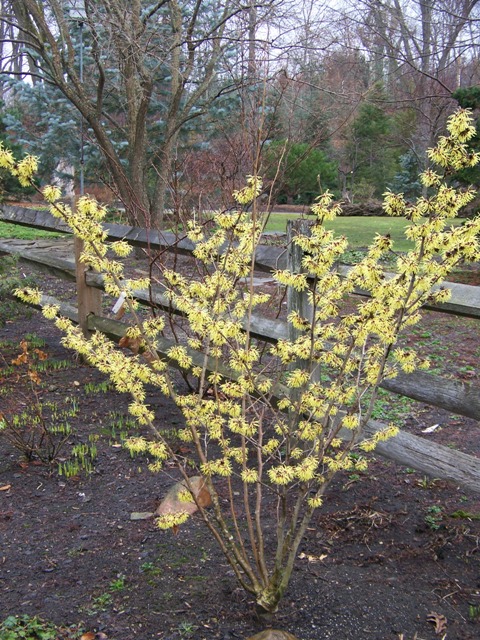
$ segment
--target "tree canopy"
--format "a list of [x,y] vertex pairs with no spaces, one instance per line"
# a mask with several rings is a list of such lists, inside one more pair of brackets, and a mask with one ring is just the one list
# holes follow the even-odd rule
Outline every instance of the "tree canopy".
[[[459,95],[464,105],[476,109],[475,89],[480,83],[478,56],[480,0],[415,0],[375,2],[370,0],[321,3],[272,0],[242,4],[235,0],[95,0],[1,0],[2,71],[0,87],[6,106],[6,136],[40,156],[46,177],[67,161],[79,171],[81,157],[87,180],[107,183],[123,203],[129,219],[146,225],[161,223],[166,208],[224,205],[246,175],[265,171],[275,192],[285,199],[310,200],[319,188],[329,187],[356,201],[380,196],[389,185],[415,192],[415,172],[427,166],[426,150],[441,133]],[[272,166],[275,151],[285,147],[281,168]]]

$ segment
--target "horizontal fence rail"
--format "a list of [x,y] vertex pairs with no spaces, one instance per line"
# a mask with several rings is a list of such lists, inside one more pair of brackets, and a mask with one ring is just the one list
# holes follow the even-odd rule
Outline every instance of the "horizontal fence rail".
[[[108,234],[108,240],[125,240],[133,246],[144,248],[154,251],[174,251],[181,255],[191,255],[195,245],[187,238],[168,232],[162,232],[124,225],[109,223],[104,223],[104,228]],[[425,305],[423,308],[480,319],[480,287],[444,282],[441,286],[450,289],[452,293],[451,298],[447,303],[436,305]],[[0,214],[0,220],[43,230],[64,232],[71,234],[71,230],[61,221],[54,217],[47,210],[39,210],[16,207],[4,207]],[[262,272],[270,273],[278,269],[285,269],[287,265],[287,251],[285,247],[279,247],[262,245],[257,248],[255,255],[255,269]],[[349,267],[345,265],[338,265],[338,271],[340,275],[347,275]],[[361,289],[356,289],[355,294],[366,295]],[[2,246],[0,242],[0,251]]]

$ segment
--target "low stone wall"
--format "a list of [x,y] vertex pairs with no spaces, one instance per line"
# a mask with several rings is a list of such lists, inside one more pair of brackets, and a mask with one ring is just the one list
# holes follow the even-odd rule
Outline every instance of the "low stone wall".
[[[356,204],[342,203],[342,216],[379,216],[386,215],[382,207],[382,203],[378,201],[367,202],[367,203]],[[309,214],[311,209],[311,205],[290,205],[284,204],[282,205],[273,205],[274,212],[287,213]]]

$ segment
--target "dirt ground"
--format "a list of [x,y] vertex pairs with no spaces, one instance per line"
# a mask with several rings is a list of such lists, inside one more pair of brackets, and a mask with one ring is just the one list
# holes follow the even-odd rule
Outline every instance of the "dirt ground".
[[[444,481],[439,481],[376,457],[366,475],[339,476],[308,531],[288,590],[278,614],[267,620],[256,616],[250,598],[237,587],[234,576],[200,522],[194,518],[175,535],[158,530],[152,520],[130,520],[133,512],[153,512],[169,486],[178,478],[173,468],[157,476],[149,473],[145,457],[132,458],[120,445],[126,420],[128,399],[113,393],[98,372],[79,362],[59,344],[59,333],[36,312],[23,311],[0,328],[1,411],[21,411],[32,402],[26,376],[5,374],[7,365],[21,353],[20,342],[25,336],[48,356],[41,375],[40,399],[60,405],[65,397],[76,400],[79,408],[68,443],[88,442],[89,434],[99,434],[93,473],[66,478],[45,465],[22,460],[20,452],[0,438],[0,622],[9,615],[37,615],[56,624],[104,634],[110,640],[243,639],[269,626],[286,630],[305,640],[475,640],[480,638],[480,496]],[[480,322],[430,312],[410,336],[408,341],[429,352],[439,373],[479,385]],[[410,432],[475,455],[480,456],[479,423],[410,401],[381,396],[376,417],[392,419]],[[173,429],[182,424],[178,410],[163,397],[152,397],[160,428]],[[477,285],[478,273],[469,272],[462,278]],[[43,283],[50,293],[56,284],[45,277]],[[439,425],[431,434],[423,434],[424,428]]]

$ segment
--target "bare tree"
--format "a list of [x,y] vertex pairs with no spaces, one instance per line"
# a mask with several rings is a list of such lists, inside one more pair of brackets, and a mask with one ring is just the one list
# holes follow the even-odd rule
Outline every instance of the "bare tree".
[[418,111],[418,127],[414,134],[417,149],[423,151],[430,145],[444,123],[445,113],[451,109],[451,94],[461,84],[463,70],[471,67],[473,61],[477,59],[480,22],[479,0],[387,0],[380,2],[373,0],[361,0],[340,11],[342,18],[357,29],[358,47],[371,61],[374,81],[382,81],[389,92],[392,100],[403,107],[408,103]]
[[[79,111],[102,154],[116,190],[125,205],[129,219],[146,225],[161,223],[165,209],[169,175],[179,135],[188,123],[205,113],[210,103],[225,87],[212,91],[220,63],[227,47],[242,37],[236,17],[244,8],[233,0],[208,2],[204,0],[162,0],[154,3],[137,0],[50,0],[43,2],[32,0],[9,0],[10,11],[2,17],[3,24],[16,29],[15,48],[11,49],[12,57],[18,57],[18,47],[29,56],[30,76],[55,85]],[[80,77],[80,37],[84,48],[84,76]],[[13,73],[24,73],[25,69],[9,70]]]

